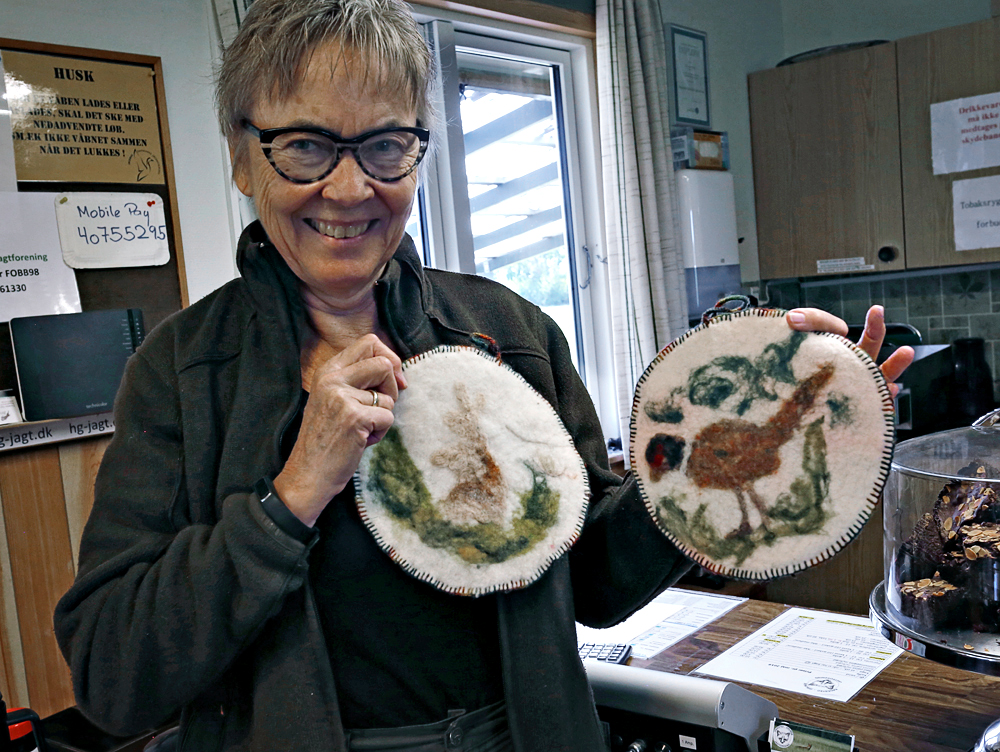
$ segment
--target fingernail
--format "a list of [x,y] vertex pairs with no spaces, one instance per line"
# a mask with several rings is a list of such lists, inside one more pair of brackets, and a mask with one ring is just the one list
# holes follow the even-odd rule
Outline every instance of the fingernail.
[[787,315],[787,319],[790,323],[795,324],[799,324],[804,323],[806,318],[804,314],[798,311],[790,311]]

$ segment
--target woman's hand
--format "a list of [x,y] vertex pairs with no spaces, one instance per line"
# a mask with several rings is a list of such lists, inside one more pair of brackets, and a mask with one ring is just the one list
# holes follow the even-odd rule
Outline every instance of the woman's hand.
[[[817,309],[803,308],[790,310],[786,315],[787,322],[794,329],[805,331],[825,331],[845,336],[849,333],[845,322],[832,314]],[[858,344],[874,361],[877,357],[885,335],[884,308],[878,304],[869,309],[861,339]],[[912,362],[914,358],[914,352],[911,347],[903,346],[895,350],[880,367],[890,387],[891,392],[894,397],[900,388],[894,383]]]
[[366,447],[379,441],[393,424],[393,409],[399,390],[406,387],[400,358],[373,333],[359,339],[318,367],[312,376],[310,393],[298,437],[286,464],[274,481],[275,489],[283,502],[305,524],[312,526],[330,500],[350,482]]

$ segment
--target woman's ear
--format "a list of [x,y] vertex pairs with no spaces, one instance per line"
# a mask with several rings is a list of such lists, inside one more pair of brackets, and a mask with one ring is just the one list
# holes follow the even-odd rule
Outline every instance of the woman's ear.
[[240,154],[238,149],[231,145],[230,148],[230,156],[233,167],[233,180],[239,190],[248,197],[253,197],[253,190],[249,175],[250,171],[249,160],[249,155],[245,152]]

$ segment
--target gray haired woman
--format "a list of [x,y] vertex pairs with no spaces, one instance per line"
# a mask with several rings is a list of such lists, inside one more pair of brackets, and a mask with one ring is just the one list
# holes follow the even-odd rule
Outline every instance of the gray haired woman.
[[[235,184],[255,202],[260,219],[245,229],[237,251],[241,277],[163,323],[131,359],[116,404],[116,431],[97,478],[94,509],[83,536],[77,580],[57,607],[56,628],[82,712],[112,733],[136,733],[179,719],[178,748],[191,751],[501,750],[596,752],[604,748],[584,669],[577,655],[574,620],[595,626],[615,624],[677,579],[689,566],[655,526],[632,482],[610,473],[600,425],[559,328],[536,307],[489,280],[424,269],[404,229],[417,186],[417,169],[437,124],[428,98],[433,74],[427,49],[407,5],[399,0],[256,0],[224,58],[218,84],[219,117],[232,153]],[[443,345],[473,345],[486,333],[508,364],[557,410],[586,466],[591,498],[584,531],[573,547],[526,589],[474,598],[446,594],[407,574],[383,552],[358,516],[351,481],[364,450],[387,434],[399,392],[407,387],[401,361]],[[809,310],[796,328],[837,328],[843,323]]]

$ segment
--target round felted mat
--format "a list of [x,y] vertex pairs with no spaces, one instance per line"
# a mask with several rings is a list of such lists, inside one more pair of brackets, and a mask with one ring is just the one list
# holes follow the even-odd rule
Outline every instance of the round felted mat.
[[355,478],[360,515],[384,551],[410,574],[448,593],[473,596],[524,588],[535,580],[578,539],[586,513],[590,487],[583,462],[554,408],[512,369],[475,348],[442,347],[408,360],[402,364],[408,384],[394,407],[394,425],[382,440],[365,451]]
[[760,580],[794,573],[830,558],[857,535],[875,507],[888,473],[894,442],[893,406],[890,391],[878,367],[858,346],[835,334],[795,332],[786,325],[783,310],[752,309],[716,317],[679,337],[660,352],[638,381],[631,418],[631,465],[646,506],[661,530],[687,555],[710,571],[732,578]]

